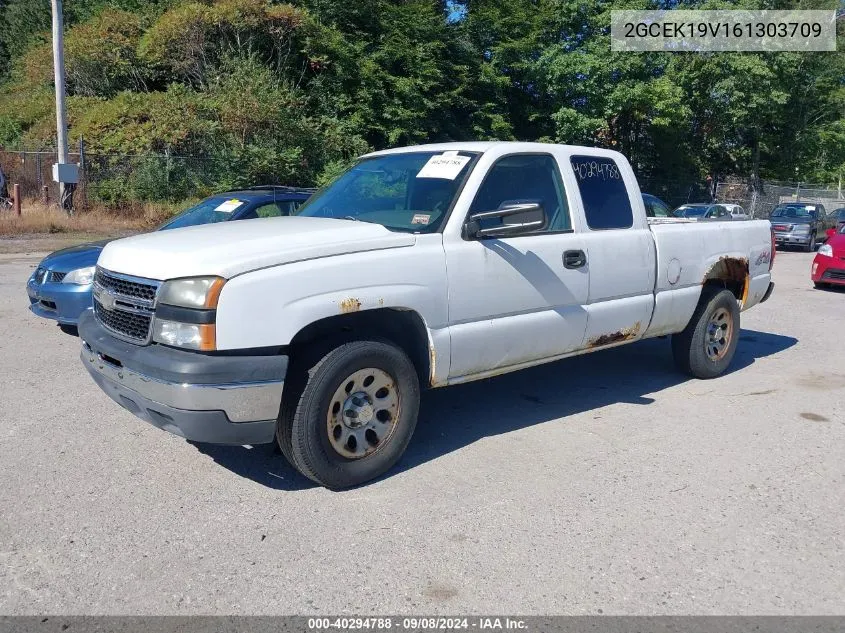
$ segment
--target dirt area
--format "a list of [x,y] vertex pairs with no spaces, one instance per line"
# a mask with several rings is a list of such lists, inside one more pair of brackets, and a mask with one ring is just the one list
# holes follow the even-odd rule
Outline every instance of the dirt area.
[[271,447],[193,445],[139,420],[109,399],[94,383],[79,360],[80,340],[28,312],[25,283],[40,257],[0,256],[0,542],[0,614],[466,614],[499,613],[592,615],[596,614],[829,615],[845,613],[845,459],[845,371],[837,342],[845,291],[814,290],[808,275],[813,254],[781,252],[774,263],[775,292],[769,301],[742,314],[740,345],[728,373],[714,380],[692,380],[674,369],[668,339],[650,340],[425,394],[415,435],[400,465],[379,481],[337,494],[316,486],[296,473]]

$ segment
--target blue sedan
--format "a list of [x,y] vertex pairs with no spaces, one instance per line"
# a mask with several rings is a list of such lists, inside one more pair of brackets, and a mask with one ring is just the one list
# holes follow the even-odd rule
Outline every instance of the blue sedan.
[[[92,286],[96,262],[107,240],[66,248],[52,253],[43,259],[27,282],[27,290],[30,302],[30,310],[38,316],[57,321],[64,331],[73,331],[81,313],[92,305]],[[312,189],[269,186],[229,192],[213,196],[186,210],[156,229],[163,230],[219,222],[289,215],[313,193]]]

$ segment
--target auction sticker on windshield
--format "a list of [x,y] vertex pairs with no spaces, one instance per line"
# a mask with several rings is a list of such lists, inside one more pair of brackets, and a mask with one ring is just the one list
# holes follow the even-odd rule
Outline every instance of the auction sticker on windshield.
[[455,152],[444,152],[443,154],[432,156],[417,174],[416,178],[434,178],[454,180],[469,161],[471,157],[467,156],[462,156]]
[[235,199],[231,199],[222,203],[215,208],[215,211],[230,213],[236,209],[244,203],[242,201]]

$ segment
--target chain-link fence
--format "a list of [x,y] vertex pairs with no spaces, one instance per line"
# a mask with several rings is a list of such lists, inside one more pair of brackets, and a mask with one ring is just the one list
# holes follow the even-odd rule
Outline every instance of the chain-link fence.
[[842,188],[815,184],[799,183],[790,183],[774,181],[761,181],[759,187],[753,187],[750,180],[731,178],[717,184],[715,197],[718,202],[738,204],[755,218],[768,218],[773,210],[778,204],[798,201],[822,204],[828,212],[845,206],[845,199]]

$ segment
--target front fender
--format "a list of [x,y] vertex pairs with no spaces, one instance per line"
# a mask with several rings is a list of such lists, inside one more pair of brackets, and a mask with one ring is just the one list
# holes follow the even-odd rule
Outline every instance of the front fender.
[[314,322],[328,317],[380,308],[396,308],[416,311],[425,322],[435,347],[445,346],[448,354],[448,318],[445,258],[439,235],[422,235],[414,247],[388,251],[373,251],[344,256],[321,258],[254,271],[230,279],[222,290],[217,309],[217,346],[219,350],[242,349],[288,345],[299,331]]

